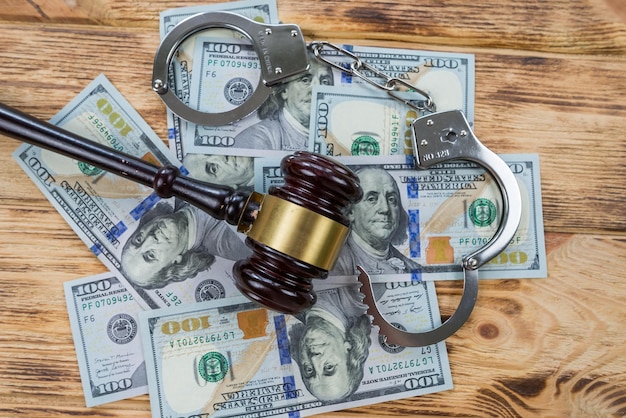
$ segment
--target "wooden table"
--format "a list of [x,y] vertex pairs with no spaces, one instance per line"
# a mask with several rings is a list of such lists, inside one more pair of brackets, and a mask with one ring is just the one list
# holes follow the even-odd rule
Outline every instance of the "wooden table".
[[[622,0],[527,0],[423,1],[405,0],[299,1],[278,0],[281,21],[300,24],[307,37],[355,44],[474,53],[476,58],[476,134],[496,153],[540,153],[549,278],[543,279],[481,281],[477,306],[467,325],[447,341],[455,388],[446,392],[322,415],[326,417],[364,417],[428,415],[461,416],[626,416],[626,156],[626,3]],[[85,407],[63,293],[64,281],[103,272],[105,268],[90,252],[10,156],[19,143],[0,136],[0,401],[0,416],[90,416],[149,417],[148,395],[89,409]],[[0,0],[0,101],[48,120],[99,74],[104,72],[162,138],[166,138],[165,108],[150,88],[153,55],[159,43],[158,15],[161,10],[203,3],[162,0]],[[457,306],[459,283],[439,286],[442,311],[447,315]]]

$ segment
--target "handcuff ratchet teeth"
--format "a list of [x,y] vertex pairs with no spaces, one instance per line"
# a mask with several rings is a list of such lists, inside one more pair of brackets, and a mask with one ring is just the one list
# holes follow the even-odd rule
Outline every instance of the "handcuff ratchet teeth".
[[[157,51],[154,61],[152,87],[170,110],[185,120],[202,125],[221,126],[239,120],[255,111],[272,93],[272,86],[286,82],[308,71],[309,67],[306,44],[299,26],[291,24],[262,24],[237,14],[228,12],[207,12],[192,16],[182,21],[164,37]],[[469,160],[482,166],[493,176],[503,197],[502,217],[496,234],[486,245],[463,258],[464,288],[459,305],[453,315],[440,326],[432,330],[418,333],[402,331],[388,323],[378,309],[373,295],[370,278],[361,267],[358,278],[362,285],[361,289],[370,314],[389,343],[405,346],[424,346],[442,341],[457,331],[468,319],[475,305],[478,291],[478,268],[499,254],[513,238],[521,219],[522,202],[519,187],[513,174],[505,162],[480,142],[473,132],[462,111],[455,110],[428,114],[417,119],[412,124],[415,165],[422,169],[451,160]],[[238,107],[222,113],[208,113],[190,108],[169,88],[170,68],[177,49],[189,37],[203,30],[212,28],[225,28],[237,31],[249,39],[261,62],[261,78],[251,97]],[[425,103],[419,110],[429,112],[435,112],[435,104],[427,93],[403,81],[385,75],[350,52],[327,42],[315,41],[308,45],[316,58],[343,71],[359,77],[378,88],[387,91],[390,96],[411,106],[416,107],[395,94],[398,86],[415,91],[425,97]],[[324,47],[328,47],[354,60],[349,68],[344,68],[325,59],[320,52]],[[365,70],[384,80],[382,84],[367,76]]]

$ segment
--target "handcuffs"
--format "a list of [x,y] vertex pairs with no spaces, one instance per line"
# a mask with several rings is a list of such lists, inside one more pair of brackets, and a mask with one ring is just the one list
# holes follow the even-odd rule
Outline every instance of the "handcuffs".
[[[163,38],[154,59],[152,87],[171,111],[185,120],[202,125],[215,126],[225,125],[241,119],[255,111],[271,94],[274,86],[287,82],[307,72],[309,68],[307,48],[313,52],[316,58],[338,69],[360,77],[376,87],[387,91],[390,96],[411,106],[411,103],[396,95],[398,85],[417,92],[426,98],[425,105],[417,108],[434,112],[435,105],[428,94],[402,80],[388,76],[360,60],[357,56],[330,43],[317,41],[306,44],[299,26],[292,24],[263,24],[231,12],[207,12],[192,16],[182,21]],[[386,320],[377,308],[369,276],[360,266],[358,279],[362,285],[361,291],[369,314],[389,343],[404,346],[425,346],[440,342],[456,332],[468,319],[475,305],[478,292],[478,269],[503,251],[513,238],[521,220],[522,204],[519,186],[512,172],[503,160],[480,142],[473,132],[461,110],[432,113],[418,118],[412,123],[415,165],[423,170],[440,163],[459,159],[472,161],[485,168],[496,181],[503,198],[502,218],[496,233],[486,245],[462,258],[462,266],[464,277],[463,293],[456,311],[442,324],[435,329],[423,332],[409,332],[398,329]],[[261,77],[251,96],[241,105],[231,110],[220,113],[208,113],[193,109],[180,100],[168,85],[170,66],[178,48],[186,39],[200,31],[214,28],[224,28],[234,30],[245,36],[251,43],[261,62]],[[348,70],[321,57],[320,52],[323,47],[329,47],[348,55],[355,60]],[[385,80],[385,84],[381,84],[364,74],[361,70],[366,70]]]

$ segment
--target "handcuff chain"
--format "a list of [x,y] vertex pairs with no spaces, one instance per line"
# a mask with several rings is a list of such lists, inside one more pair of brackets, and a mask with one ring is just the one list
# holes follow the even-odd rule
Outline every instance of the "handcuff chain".
[[[325,41],[314,41],[308,44],[308,46],[318,60],[348,75],[356,76],[373,86],[388,93],[393,98],[416,110],[421,111],[435,112],[435,104],[431,96],[423,90],[399,78],[390,76],[365,62],[358,56],[350,51],[335,44]],[[320,51],[327,47],[353,60],[348,68],[335,63],[322,56]],[[414,91],[425,97],[424,104],[415,105],[412,101],[403,98],[398,95],[398,86]],[[374,78],[368,75],[363,71],[368,71],[384,80],[384,84],[380,83]]]

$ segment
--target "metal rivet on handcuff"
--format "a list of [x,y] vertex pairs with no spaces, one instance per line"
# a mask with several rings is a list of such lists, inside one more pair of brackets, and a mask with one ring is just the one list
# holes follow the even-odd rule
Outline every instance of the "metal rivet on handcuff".
[[[254,112],[272,93],[272,86],[286,82],[309,70],[307,47],[299,26],[291,24],[262,24],[231,12],[207,12],[192,16],[180,22],[162,41],[157,51],[154,62],[152,86],[170,110],[185,120],[202,125],[219,126],[234,122]],[[478,291],[478,268],[502,252],[513,238],[521,219],[521,194],[515,177],[505,162],[480,142],[471,129],[468,121],[460,110],[427,114],[413,122],[413,144],[416,165],[423,169],[452,160],[468,160],[483,166],[494,178],[501,192],[503,199],[502,217],[496,234],[486,245],[463,258],[464,286],[460,303],[453,315],[440,326],[432,330],[418,333],[402,331],[387,322],[376,306],[369,276],[359,267],[361,288],[368,311],[389,343],[404,346],[424,346],[440,342],[456,332],[468,319],[475,305]],[[226,28],[240,32],[249,39],[261,62],[261,78],[251,97],[237,108],[221,113],[206,113],[191,108],[184,104],[168,86],[170,65],[177,49],[187,38],[200,31],[213,28]],[[422,94],[426,100],[419,110],[434,111],[435,105],[428,94],[401,80],[389,77],[361,60],[358,56],[327,42],[315,41],[308,46],[318,59],[340,70],[362,78],[376,87],[386,91],[394,98],[412,107],[417,107],[394,93],[398,85]],[[338,66],[321,56],[320,52],[323,47],[330,47],[355,60],[349,69]],[[364,74],[362,70],[369,71],[385,80],[385,84],[381,84]]]

